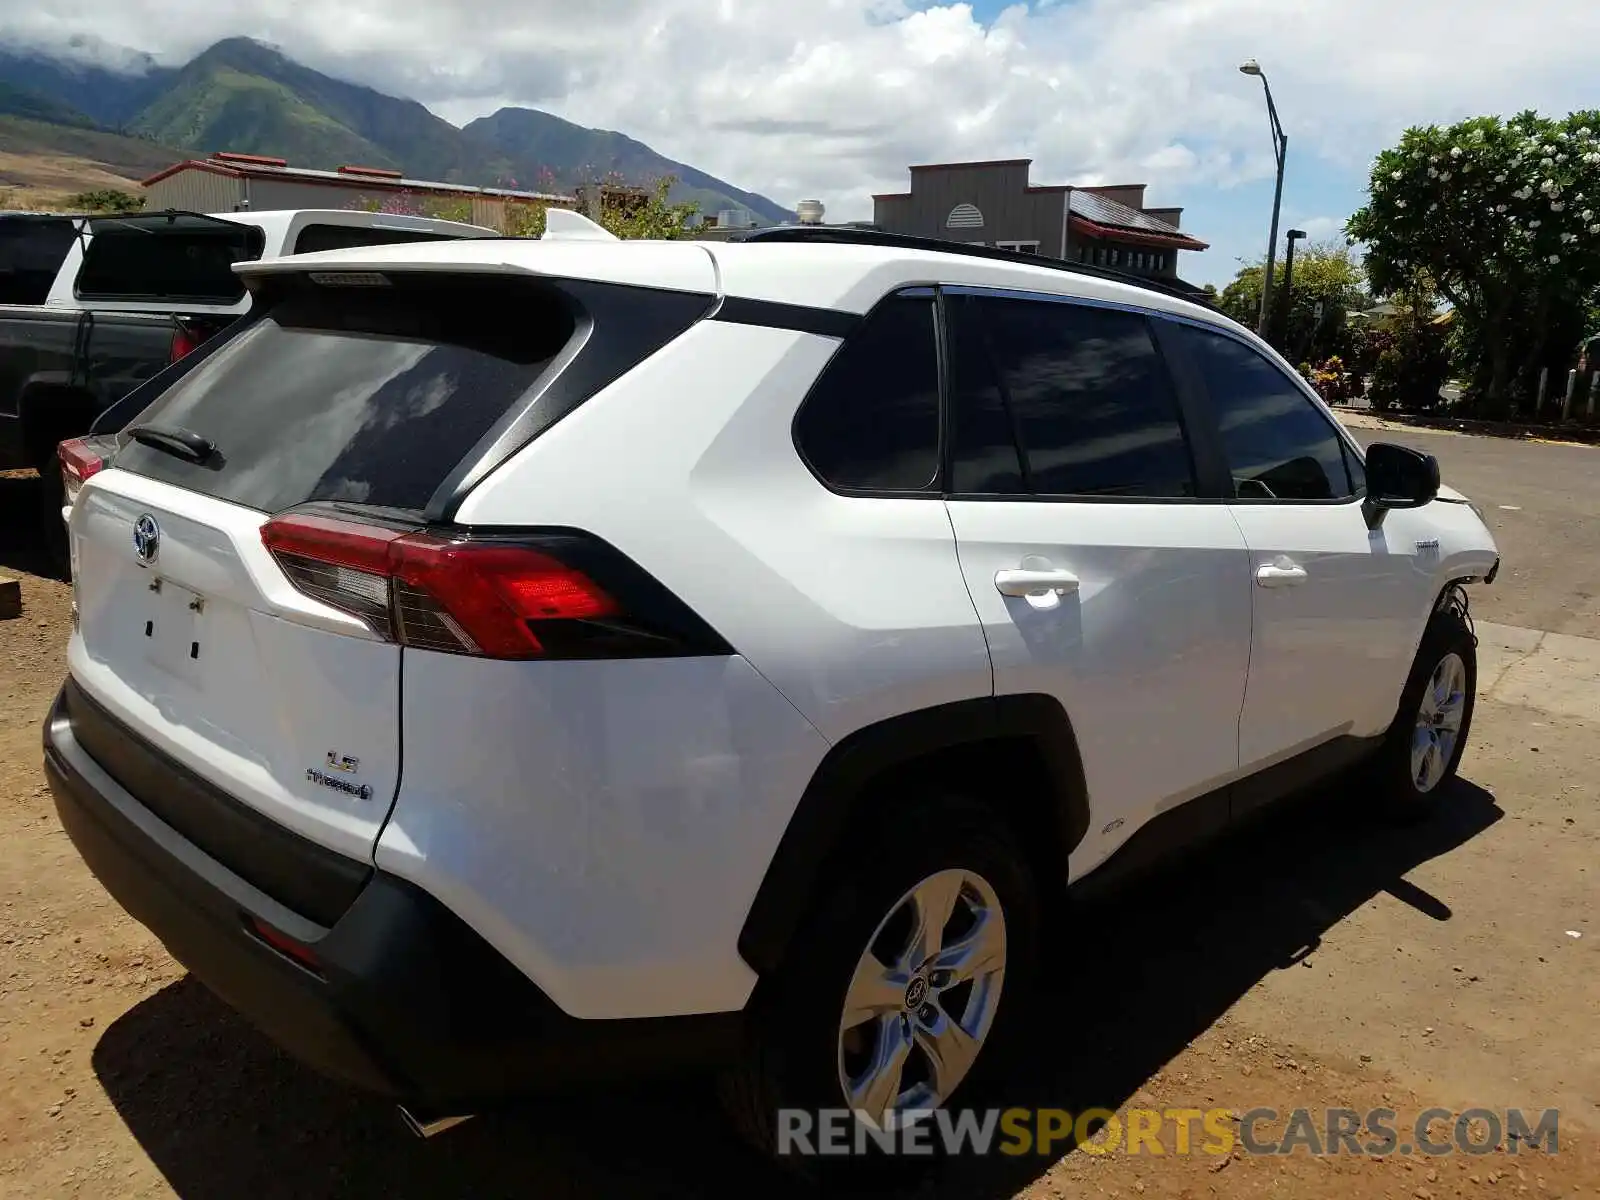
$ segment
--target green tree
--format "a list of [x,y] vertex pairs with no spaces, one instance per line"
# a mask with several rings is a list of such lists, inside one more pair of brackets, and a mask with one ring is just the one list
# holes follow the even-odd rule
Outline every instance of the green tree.
[[1570,313],[1585,304],[1600,285],[1600,111],[1577,112],[1558,122],[1529,111],[1508,120],[1480,116],[1446,128],[1431,126],[1408,129],[1397,146],[1379,153],[1371,172],[1368,203],[1349,220],[1347,234],[1366,245],[1366,270],[1376,293],[1402,295],[1424,278],[1454,310],[1457,350],[1474,380],[1472,393],[1486,411],[1497,416],[1509,407],[1518,381],[1547,359],[1554,330],[1571,326]]
[[[1270,340],[1293,362],[1321,362],[1348,352],[1347,313],[1367,306],[1365,273],[1347,244],[1327,240],[1297,249],[1287,314],[1282,308],[1285,298],[1285,264],[1279,260],[1274,270],[1274,312]],[[1246,263],[1232,282],[1221,293],[1217,304],[1226,315],[1253,328],[1258,323],[1264,274],[1263,262]]]
[[581,195],[591,188],[598,188],[600,195],[599,223],[618,238],[629,239],[672,240],[687,236],[693,218],[698,214],[699,206],[693,202],[672,203],[669,195],[677,179],[672,175],[661,176],[645,186],[628,185],[618,175],[612,174],[579,190]]

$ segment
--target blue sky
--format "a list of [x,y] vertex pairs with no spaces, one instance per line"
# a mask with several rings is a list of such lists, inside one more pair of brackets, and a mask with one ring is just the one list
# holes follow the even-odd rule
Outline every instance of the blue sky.
[[670,156],[785,204],[820,198],[834,219],[870,217],[872,193],[904,190],[910,163],[1030,156],[1035,183],[1148,183],[1148,203],[1185,206],[1184,227],[1214,247],[1179,266],[1195,282],[1226,283],[1240,259],[1264,254],[1274,169],[1260,84],[1236,71],[1242,59],[1256,57],[1268,72],[1291,143],[1283,222],[1331,237],[1361,201],[1370,160],[1408,126],[1533,107],[1552,114],[1600,104],[1600,5],[1591,0],[1066,0],[1030,3],[839,0],[598,0],[439,0],[404,6],[389,0],[342,0],[307,22],[301,0],[75,0],[71,5],[13,5],[0,18],[0,38],[49,47],[84,34],[179,62],[221,37],[243,34],[274,43],[305,64],[421,102],[458,124],[511,104],[541,108],[582,124],[623,131]]

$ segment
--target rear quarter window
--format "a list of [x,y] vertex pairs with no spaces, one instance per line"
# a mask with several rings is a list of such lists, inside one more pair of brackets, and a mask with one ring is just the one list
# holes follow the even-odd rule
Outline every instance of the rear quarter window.
[[136,423],[187,429],[202,435],[217,447],[212,461],[199,465],[131,440],[120,453],[117,466],[264,512],[276,512],[310,501],[341,501],[420,511],[457,466],[535,382],[574,334],[574,316],[558,291],[523,281],[435,277],[396,281],[392,287],[298,287],[277,299],[267,299],[252,321],[137,416]]

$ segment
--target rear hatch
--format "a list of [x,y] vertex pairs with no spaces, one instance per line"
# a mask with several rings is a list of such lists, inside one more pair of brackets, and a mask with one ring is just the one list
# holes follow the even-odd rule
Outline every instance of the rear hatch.
[[[276,277],[244,325],[147,408],[121,436],[115,464],[88,479],[70,516],[78,624],[69,653],[70,673],[94,701],[180,764],[270,819],[330,849],[366,860],[394,798],[401,766],[401,648],[351,611],[348,588],[364,586],[361,574],[327,566],[327,578],[291,581],[262,534],[274,517],[352,516],[375,527],[415,529],[447,480],[502,426],[573,337],[576,317],[557,291],[527,277],[432,275],[348,278],[358,286],[317,285],[310,275]],[[322,583],[348,592],[340,608],[315,598]]]

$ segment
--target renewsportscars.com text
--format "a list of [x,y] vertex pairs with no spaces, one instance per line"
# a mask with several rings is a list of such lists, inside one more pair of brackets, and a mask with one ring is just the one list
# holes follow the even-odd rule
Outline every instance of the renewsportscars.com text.
[[1064,1109],[947,1110],[902,1114],[880,1128],[847,1109],[779,1110],[778,1145],[780,1154],[805,1156],[880,1153],[912,1155],[1059,1155],[1073,1148],[1092,1154],[1226,1156],[1237,1148],[1250,1155],[1484,1155],[1502,1146],[1513,1155],[1527,1148],[1558,1154],[1559,1109],[1545,1109],[1532,1117],[1522,1109],[1425,1109],[1408,1120],[1392,1109],[1298,1108],[1288,1111],[1259,1106],[1243,1113],[1219,1108],[1130,1108],[1120,1114],[1100,1107],[1075,1113]]

